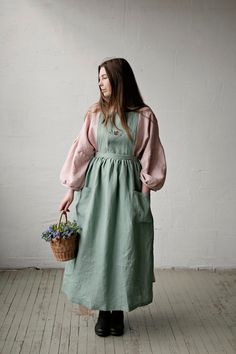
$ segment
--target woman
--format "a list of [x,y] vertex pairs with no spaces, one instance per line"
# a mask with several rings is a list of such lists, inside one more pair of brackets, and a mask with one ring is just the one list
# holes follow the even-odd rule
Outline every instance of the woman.
[[152,284],[155,280],[153,268],[154,264],[153,259],[154,224],[150,203],[150,190],[156,191],[161,189],[165,181],[167,168],[164,150],[160,140],[158,122],[151,108],[143,102],[133,71],[128,62],[122,58],[113,58],[105,61],[98,66],[98,81],[100,92],[100,100],[88,109],[81,131],[73,143],[60,173],[60,182],[69,188],[60,205],[60,210],[70,211],[69,207],[73,201],[73,218],[78,222],[81,229],[78,254],[76,258],[67,262],[65,266],[62,289],[71,302],[82,304],[88,308],[99,310],[98,320],[95,326],[96,334],[102,336],[123,334],[124,326],[124,311],[131,311],[138,307],[151,303],[153,299]]

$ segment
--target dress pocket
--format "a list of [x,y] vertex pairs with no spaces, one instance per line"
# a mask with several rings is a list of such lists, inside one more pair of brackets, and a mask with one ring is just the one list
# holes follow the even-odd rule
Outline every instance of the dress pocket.
[[153,218],[150,206],[150,194],[148,193],[143,193],[139,191],[135,190],[133,190],[133,216],[135,221],[138,222],[152,222]]
[[84,186],[81,190],[81,194],[78,203],[78,222],[79,226],[83,226],[90,209],[89,204],[90,206],[91,194],[91,188],[86,186]]

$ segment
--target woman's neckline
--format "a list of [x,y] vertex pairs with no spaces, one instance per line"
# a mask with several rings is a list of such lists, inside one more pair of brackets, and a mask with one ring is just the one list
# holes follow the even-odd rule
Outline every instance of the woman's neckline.
[[[127,113],[132,112],[140,112],[144,110],[144,111],[150,109],[150,107],[149,106],[145,106],[143,107],[142,107],[137,110],[128,110],[124,111]],[[117,109],[116,111],[112,111],[108,113],[111,114],[114,112],[114,113],[118,113]]]

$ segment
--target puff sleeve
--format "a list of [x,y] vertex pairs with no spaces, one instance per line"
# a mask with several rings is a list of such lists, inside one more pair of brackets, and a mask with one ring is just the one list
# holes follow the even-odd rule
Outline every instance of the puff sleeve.
[[147,115],[141,115],[140,120],[140,128],[142,136],[141,140],[139,159],[141,163],[140,180],[150,189],[154,191],[160,190],[163,186],[165,182],[167,170],[166,159],[164,149],[160,139],[158,122],[156,117],[152,110],[150,109]]
[[96,150],[96,141],[92,127],[91,118],[90,112],[87,112],[84,120],[83,125],[77,137],[70,148],[64,163],[60,172],[60,180],[61,184],[65,186],[74,190],[78,191],[83,188],[85,179],[85,174],[89,163],[91,159],[94,155]]

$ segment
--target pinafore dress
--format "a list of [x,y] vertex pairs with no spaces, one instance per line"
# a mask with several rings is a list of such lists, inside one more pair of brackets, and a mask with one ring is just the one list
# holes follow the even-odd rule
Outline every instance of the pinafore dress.
[[110,122],[107,128],[102,123],[104,114],[100,113],[97,130],[97,151],[90,161],[86,171],[84,187],[79,191],[75,191],[74,200],[71,206],[72,216],[78,223],[81,228],[78,252],[76,259],[65,262],[65,266],[62,285],[62,290],[71,302],[83,305],[89,309],[104,310],[116,310],[131,311],[138,307],[151,303],[153,299],[153,252],[154,232],[153,217],[150,205],[150,194],[141,192],[141,181],[139,177],[141,168],[141,163],[133,153],[138,123],[138,112],[127,112],[127,122],[133,137],[133,143],[129,138],[120,121],[118,114],[116,112],[116,124],[118,129]]

